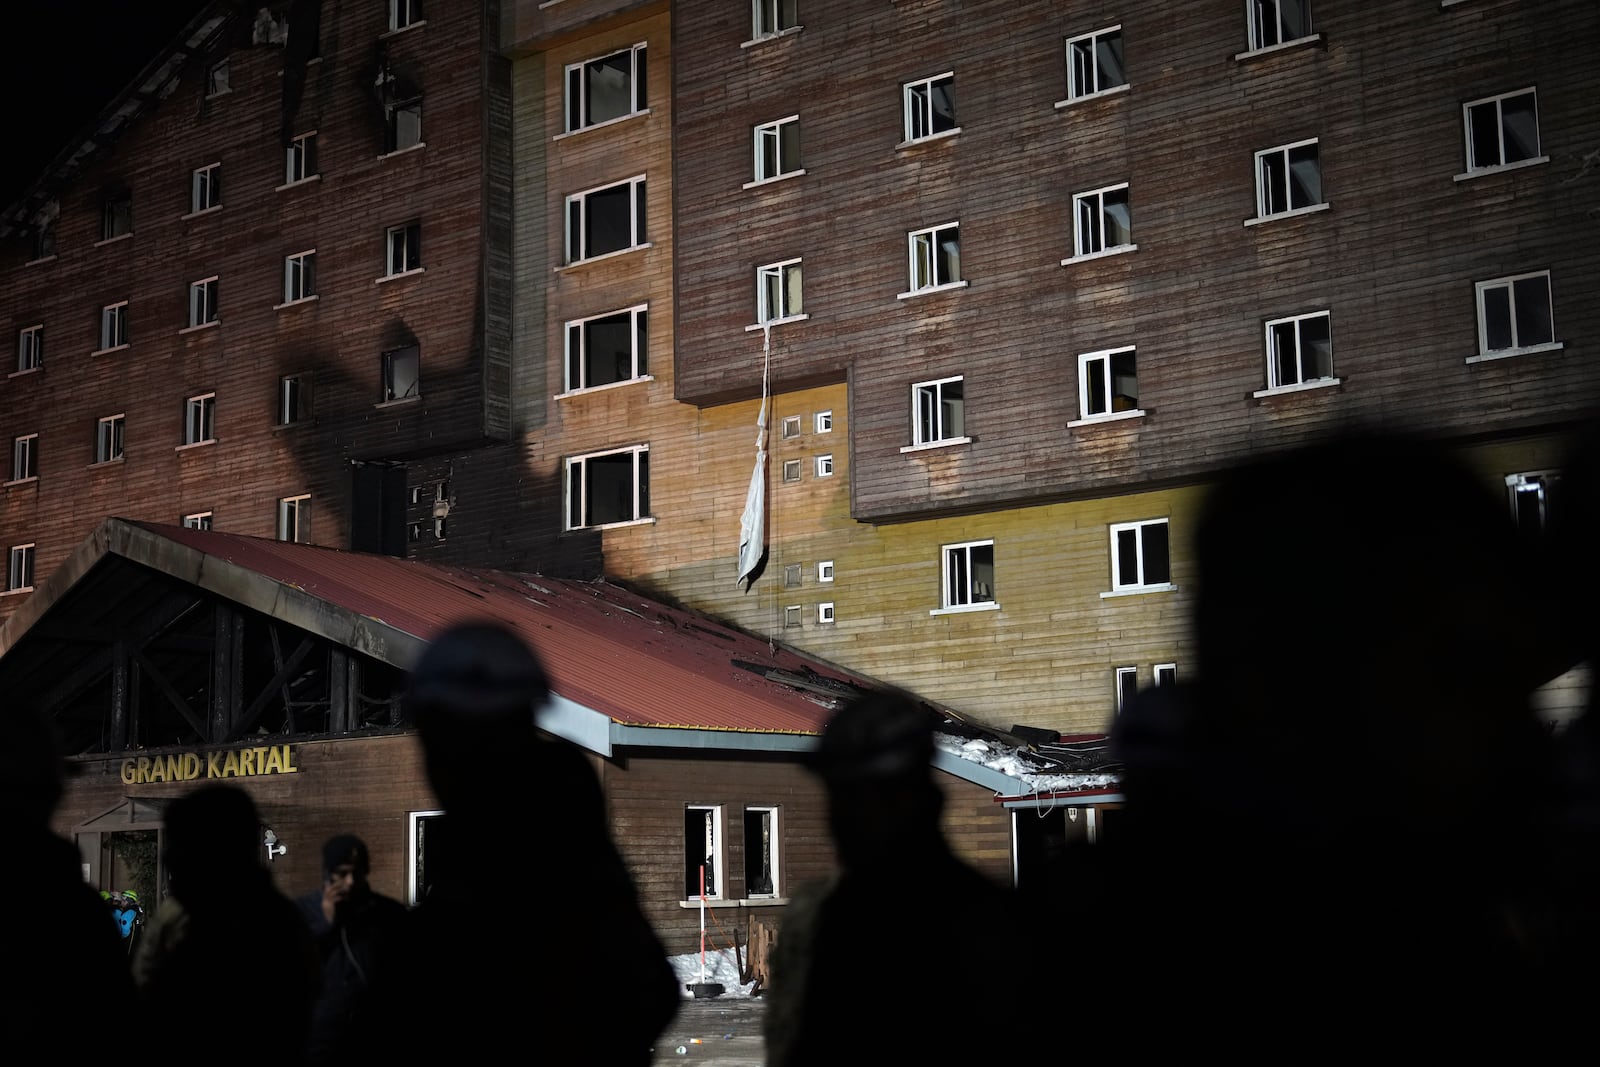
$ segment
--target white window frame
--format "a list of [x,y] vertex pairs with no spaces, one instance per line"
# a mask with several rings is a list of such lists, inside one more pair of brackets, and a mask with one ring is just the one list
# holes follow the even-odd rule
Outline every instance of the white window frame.
[[125,412],[110,416],[102,417],[97,421],[95,460],[96,464],[112,462],[123,458],[125,449]]
[[[382,351],[380,361],[380,384],[382,395],[381,403],[394,403],[413,400],[421,397],[421,364],[419,344],[410,344]],[[409,375],[404,374],[406,361],[411,364]]]
[[214,325],[218,323],[219,276],[212,276],[192,282],[189,287],[188,316],[188,329],[197,329]]
[[[727,857],[724,809],[721,805],[686,804],[685,809],[685,828],[687,833],[689,820],[688,815],[692,812],[705,812],[709,840],[696,847],[686,837],[684,844],[685,874],[688,869],[687,861],[691,855],[697,855],[702,847],[706,850],[702,860],[708,861],[712,871],[706,876],[704,900],[708,902],[726,899],[727,869]],[[702,894],[698,892],[690,893],[686,892],[684,900],[694,902],[700,901]],[[695,853],[690,852],[691,847],[695,848]],[[691,888],[686,882],[685,889]]]
[[[641,174],[570,195],[565,198],[565,233],[566,265],[570,266],[609,256],[623,254],[646,246],[646,175]],[[627,188],[629,244],[621,247],[598,252],[590,248],[586,235],[588,227],[591,198],[622,188]]]
[[[1252,52],[1278,48],[1317,37],[1311,11],[1311,0],[1246,0],[1247,36],[1249,47]],[[1305,31],[1294,37],[1283,36],[1282,9],[1287,3],[1304,14]]]
[[[745,845],[744,864],[745,877],[744,888],[746,899],[780,899],[784,888],[781,872],[780,838],[782,823],[781,809],[775,805],[749,805],[744,810],[745,825],[743,841]],[[750,885],[749,822],[753,813],[766,818],[768,825],[766,863],[772,874],[772,882],[770,892],[753,892]]]
[[[805,170],[801,165],[801,151],[799,118],[798,114],[754,126],[753,131],[753,180],[743,187],[746,188],[804,174]],[[785,166],[786,147],[792,148],[793,158],[787,162],[793,165]]]
[[191,181],[191,204],[190,215],[197,215],[201,213],[218,209],[222,206],[220,195],[220,161],[193,170]]
[[[1141,417],[1145,414],[1138,397],[1134,397],[1134,407],[1120,410],[1116,407],[1118,394],[1116,390],[1117,380],[1114,370],[1118,358],[1128,354],[1134,361],[1134,385],[1138,391],[1138,366],[1136,346],[1122,346],[1116,348],[1079,354],[1077,361],[1080,409],[1080,418],[1068,424],[1072,426]],[[1094,389],[1094,368],[1096,364],[1104,364],[1100,377],[1101,390]],[[1098,405],[1104,410],[1091,411]]]
[[831,560],[819,561],[817,565],[817,581],[820,583],[832,583],[835,579],[835,563]]
[[815,477],[820,478],[832,477],[834,473],[834,458],[831,453],[816,456],[814,464]]
[[280,376],[278,394],[278,425],[285,426],[308,420],[310,416],[312,377],[310,372]]
[[[1073,195],[1073,209],[1074,255],[1065,263],[1135,251],[1138,245],[1132,240],[1130,185],[1124,182]],[[1126,217],[1127,241],[1113,245],[1106,244],[1106,195],[1122,191],[1125,195],[1121,198]],[[1090,224],[1085,224],[1085,211],[1092,212]]]
[[[1247,221],[1247,225],[1322,211],[1328,207],[1323,182],[1320,152],[1320,138],[1308,138],[1255,152],[1254,159],[1257,211],[1255,218]],[[1320,200],[1295,207],[1293,201],[1294,186],[1289,158],[1290,153],[1309,145],[1316,146],[1317,192]],[[1269,157],[1281,157],[1283,189],[1277,190],[1271,187],[1277,184],[1269,178],[1266,168]],[[1286,208],[1272,212],[1272,193],[1280,191]]]
[[183,445],[188,446],[214,443],[216,439],[215,434],[215,391],[188,397],[185,402],[185,415]]
[[6,592],[11,593],[28,591],[34,589],[35,573],[35,542],[10,546]]
[[395,32],[420,24],[424,21],[420,0],[389,0],[389,12],[388,31]]
[[129,302],[125,300],[103,306],[101,314],[100,347],[98,352],[107,352],[128,347],[128,310]]
[[783,417],[780,424],[780,438],[785,440],[801,437],[801,420],[799,415]]
[[1137,666],[1119,666],[1114,669],[1114,685],[1115,711],[1120,714],[1138,691],[1138,671]]
[[[910,398],[911,444],[901,450],[906,451],[970,443],[971,438],[965,433],[965,375],[958,375],[913,383]],[[947,387],[953,383],[961,383],[959,406],[946,404]],[[947,408],[954,413],[954,419],[947,416]],[[947,426],[947,422],[959,422],[959,426]]]
[[210,510],[183,515],[182,524],[184,528],[203,530],[213,530],[213,523],[214,513]]
[[305,493],[279,499],[277,515],[277,540],[295,543],[310,543],[311,527],[311,494]]
[[14,483],[35,480],[39,477],[39,433],[32,433],[17,436],[13,439],[10,482]]
[[[565,97],[564,115],[565,133],[570,134],[619,122],[648,112],[646,43],[640,42],[626,48],[566,66],[564,75]],[[592,101],[588,76],[590,69],[621,56],[626,56],[629,110],[622,114],[599,120],[591,119]]]
[[[954,116],[953,70],[905,83],[902,87],[903,111],[903,146],[952,136],[962,131]],[[937,114],[933,104],[935,89],[946,88],[951,110],[948,127],[935,130]]]
[[421,829],[423,824],[435,820],[444,820],[446,813],[441,809],[412,811],[408,813],[407,903],[413,906],[421,902],[423,889],[422,881],[426,876],[419,866],[425,868],[426,864],[422,851],[424,844],[424,834]]
[[320,176],[317,168],[316,149],[317,131],[309,131],[292,138],[290,145],[286,148],[284,187],[295,185]]
[[385,277],[393,278],[418,273],[423,269],[420,252],[420,222],[416,220],[399,225],[388,227],[386,231],[386,252]]
[[19,329],[16,365],[16,372],[21,373],[36,370],[42,366],[44,324],[36,324]]
[[284,262],[284,278],[283,299],[281,307],[317,298],[315,271],[316,249],[309,249],[286,256]]
[[[1339,385],[1341,380],[1334,374],[1331,334],[1331,314],[1327,309],[1265,321],[1264,326],[1264,343],[1267,363],[1266,372],[1267,387],[1252,395],[1258,396]],[[1303,332],[1303,325],[1317,319],[1325,320],[1329,350],[1329,372],[1326,376],[1306,377],[1306,344]],[[1277,327],[1293,326],[1293,341],[1295,348],[1292,354],[1296,370],[1296,380],[1284,382],[1280,373],[1280,347]]]
[[[585,318],[569,320],[564,324],[564,395],[602,389],[650,379],[648,372],[648,303],[633,306]],[[628,319],[629,351],[629,370],[626,376],[598,383],[589,381],[589,331],[595,323],[624,317]]]
[[[1110,524],[1111,588],[1110,593],[1102,593],[1101,597],[1176,589],[1171,580],[1171,542],[1169,518],[1164,517],[1137,521]],[[1146,573],[1144,529],[1158,527],[1165,529],[1168,574],[1164,580],[1152,581]],[[1134,568],[1136,573],[1134,582],[1123,582],[1121,578],[1121,553],[1119,533],[1134,531]]]
[[1177,667],[1175,662],[1156,663],[1152,669],[1152,686],[1159,687],[1176,684],[1177,680]]
[[752,41],[758,41],[797,31],[802,28],[798,20],[798,0],[752,0]]
[[[1542,153],[1543,144],[1539,123],[1539,111],[1536,86],[1527,87],[1467,102],[1462,105],[1464,150],[1466,167],[1464,172],[1456,176],[1456,180],[1546,163],[1550,158]],[[1533,98],[1534,120],[1533,134],[1536,142],[1532,156],[1508,162],[1506,158],[1506,128],[1504,114],[1504,102],[1529,95]],[[1473,110],[1492,106],[1494,110],[1496,134],[1495,152],[1496,163],[1475,164],[1476,148],[1472,118]]]
[[[752,329],[803,320],[809,317],[804,310],[802,258],[797,258],[761,265],[756,268],[756,324]],[[776,308],[770,306],[775,295],[778,304]]]
[[[968,283],[961,275],[960,221],[953,221],[908,232],[908,291],[897,295],[902,298],[938,291],[966,287]],[[941,266],[945,258],[940,252],[946,232],[954,232],[957,249],[955,259],[955,277],[942,277],[949,269]]]
[[814,432],[818,434],[831,433],[833,428],[833,414],[831,409],[814,413]]
[[1125,64],[1122,71],[1122,81],[1112,83],[1102,73],[1100,49],[1102,39],[1115,40],[1118,53],[1117,62],[1122,63],[1121,48],[1121,23],[1088,33],[1066,38],[1063,44],[1067,69],[1067,104],[1126,90],[1128,86]]
[[828,601],[817,603],[817,623],[820,625],[831,625],[835,623],[835,607],[834,602]]
[[1560,481],[1560,472],[1547,469],[1507,474],[1504,479],[1513,521],[1521,525],[1522,499],[1525,494],[1533,497],[1537,505],[1537,523],[1541,531],[1548,529],[1550,518],[1550,492]]
[[229,61],[225,59],[212,65],[207,70],[207,89],[206,94],[208,98],[223,95],[231,91]]
[[[973,549],[989,549],[991,571],[998,568],[993,538],[943,545],[940,552],[941,568],[940,607],[929,613],[934,615],[952,613],[999,609],[992,585],[998,582],[992,579],[992,583],[980,583],[974,575],[972,559]],[[953,589],[953,583],[965,574],[961,589]]]
[[[650,447],[647,443],[587,453],[570,457],[564,461],[564,521],[566,530],[604,529],[653,521],[649,511],[649,485],[648,468]],[[589,470],[594,461],[617,456],[632,456],[632,503],[630,516],[599,523],[592,522]]]
[[[1553,287],[1549,270],[1516,274],[1475,282],[1475,293],[1477,320],[1478,353],[1467,359],[1468,363],[1511,357],[1524,354],[1560,350],[1565,344],[1556,338],[1553,317]],[[1544,305],[1550,328],[1550,340],[1525,344],[1519,327],[1516,284],[1536,278],[1544,279]],[[1506,289],[1512,344],[1508,347],[1490,350],[1486,294]]]

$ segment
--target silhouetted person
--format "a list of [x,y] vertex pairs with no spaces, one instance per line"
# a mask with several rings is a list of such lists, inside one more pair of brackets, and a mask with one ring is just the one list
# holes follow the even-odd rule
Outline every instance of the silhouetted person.
[[[411,1063],[471,1059],[521,1047],[541,1062],[648,1066],[653,1044],[675,1014],[681,997],[673,970],[641,910],[632,880],[611,840],[597,775],[579,749],[536,731],[536,715],[549,699],[548,677],[533,650],[519,636],[496,624],[468,623],[441,633],[416,664],[407,703],[422,745],[429,780],[445,813],[439,851],[428,854],[429,892],[408,917],[406,954],[400,974],[383,973],[385,1009],[404,1012],[377,1040],[399,1041],[391,1050]],[[417,1023],[417,1005],[425,1005],[426,1023]]]
[[141,943],[138,1025],[167,1036],[194,1059],[214,1055],[233,1064],[305,1064],[309,1027],[320,978],[320,966],[312,936],[293,902],[275,888],[262,859],[262,824],[251,796],[236,786],[215,784],[202,786],[170,803],[163,816],[163,856],[171,896],[160,907],[154,930]]
[[933,778],[934,720],[931,713],[903,693],[883,692],[859,697],[836,713],[825,727],[811,764],[827,789],[828,823],[840,869],[833,878],[799,889],[783,916],[773,951],[764,1032],[768,1067],[800,1067],[844,1062],[917,1065],[985,1062],[968,1043],[952,1035],[1006,1028],[1015,1018],[1039,1022],[1030,1006],[1041,987],[1027,962],[1029,938],[1017,895],[968,864],[951,850],[940,826],[945,797]]
[[1551,800],[1548,738],[1531,711],[1530,693],[1548,674],[1508,507],[1472,471],[1428,441],[1403,436],[1351,434],[1266,458],[1229,471],[1207,495],[1195,534],[1197,681],[1142,693],[1113,725],[1113,750],[1124,760],[1122,840],[1106,843],[1115,876],[1098,903],[1105,907],[1131,1053],[1152,1052],[1214,1038],[1282,1049],[1282,1040],[1471,1042],[1546,997],[1552,977],[1542,929],[1548,918],[1552,856],[1542,822]]
[[128,956],[109,906],[83,878],[78,849],[52,831],[51,818],[60,800],[65,767],[49,724],[29,708],[11,708],[4,719],[5,738],[0,743],[0,809],[7,813],[6,865],[16,904],[5,926],[0,994],[0,1031],[14,1053],[41,1060],[69,1061],[89,1047],[109,1047],[126,1038],[126,1008],[133,990]]
[[398,937],[407,910],[401,902],[372,890],[369,883],[370,857],[366,844],[354,834],[341,834],[328,839],[322,847],[322,887],[296,898],[296,904],[316,940],[322,967],[321,991],[314,1012],[309,1045],[310,1067],[359,1062],[369,1053],[358,1038],[384,938]]

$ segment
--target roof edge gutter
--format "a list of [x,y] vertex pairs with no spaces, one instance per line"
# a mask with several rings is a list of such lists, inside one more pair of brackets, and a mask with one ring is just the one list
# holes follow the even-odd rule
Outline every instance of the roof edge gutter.
[[610,743],[615,748],[662,748],[767,753],[803,753],[811,751],[819,739],[814,735],[743,731],[722,731],[681,728],[631,726],[612,721],[610,729]]
[[1057,807],[1079,807],[1105,804],[1122,803],[1125,797],[1118,791],[1084,790],[1033,795],[995,797],[996,801],[1009,810],[1026,810],[1051,809]]
[[992,769],[979,763],[956,756],[942,749],[936,749],[932,763],[934,767],[974,784],[988,788],[1002,796],[1015,796],[1021,783],[1017,778]]

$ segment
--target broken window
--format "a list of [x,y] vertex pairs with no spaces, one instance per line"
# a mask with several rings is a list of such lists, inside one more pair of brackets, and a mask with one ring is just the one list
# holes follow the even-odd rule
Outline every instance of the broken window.
[[186,528],[210,531],[213,527],[213,512],[207,511],[183,516],[182,525]]
[[649,445],[639,445],[570,458],[566,461],[567,529],[576,529],[643,520],[649,517]]
[[1330,315],[1327,311],[1266,322],[1268,388],[1283,388],[1333,378],[1331,354]]
[[566,240],[567,262],[572,263],[639,246],[645,243],[645,179],[643,175],[611,185],[566,197]]
[[684,893],[685,899],[692,900],[703,896],[707,900],[722,899],[722,807],[690,805],[685,808]]
[[1096,32],[1068,39],[1065,44],[1068,68],[1068,99],[1077,99],[1128,84],[1123,64],[1123,50],[1120,26],[1113,26]]
[[421,95],[392,102],[386,106],[385,153],[392,153],[422,145],[421,123],[422,103]]
[[207,86],[206,93],[208,97],[221,95],[229,91],[229,62],[225,59],[209,67],[207,74]]
[[1544,271],[1479,282],[1476,286],[1479,322],[1479,355],[1510,354],[1535,347],[1554,344],[1550,281],[1550,272]]
[[775,323],[798,317],[804,314],[801,259],[795,259],[757,267],[757,323]]
[[383,388],[383,401],[388,402],[420,396],[420,346],[412,345],[383,353],[382,364]]
[[41,217],[36,223],[31,235],[32,243],[30,261],[37,261],[51,258],[56,255],[56,205],[52,202],[48,217]]
[[779,895],[779,854],[778,809],[774,807],[751,807],[744,810],[745,897],[771,897]]
[[296,496],[281,498],[278,503],[278,515],[277,534],[278,540],[283,541],[306,543],[310,542],[311,494],[303,494]]
[[941,554],[943,571],[941,609],[948,610],[994,604],[994,541],[988,540],[942,546]]
[[215,440],[214,431],[215,393],[208,393],[187,398],[185,405],[185,424],[183,444],[190,445],[213,442]]
[[1169,519],[1163,518],[1129,523],[1111,524],[1110,529],[1113,591],[1134,591],[1150,588],[1166,588],[1170,580],[1168,533]]
[[1078,361],[1081,420],[1091,420],[1126,413],[1136,413],[1140,411],[1135,347],[1130,347],[1080,354]]
[[192,175],[191,186],[191,213],[197,213],[221,206],[220,191],[220,163],[214,163],[195,170]]
[[787,416],[782,418],[780,425],[781,438],[786,440],[799,437],[801,433],[801,421],[799,416]]
[[286,150],[285,184],[292,184],[306,180],[318,174],[316,152],[316,132],[309,132],[293,138]]
[[125,415],[121,414],[99,418],[97,425],[95,456],[95,463],[104,463],[123,458],[124,452]]
[[957,376],[949,378],[913,384],[912,389],[912,446],[920,446],[965,439],[964,422],[964,377]]
[[34,580],[34,544],[24,544],[10,547],[7,587],[7,591],[20,591],[32,589]]
[[798,459],[783,461],[782,472],[782,480],[786,483],[796,483],[802,481],[802,462]]
[[128,344],[128,303],[124,301],[103,307],[101,317],[100,344],[101,351],[119,348]]
[[286,256],[284,266],[284,288],[283,303],[289,303],[307,299],[316,294],[315,263],[316,255],[314,249]]
[[278,421],[280,425],[288,425],[306,420],[311,416],[312,377],[308,372],[281,376],[279,390]]
[[903,88],[904,116],[904,134],[907,142],[920,140],[957,129],[954,116],[953,73],[948,72],[941,75],[905,84]]
[[1535,89],[1529,88],[1463,105],[1468,171],[1504,166],[1538,159],[1541,155]]
[[792,605],[784,607],[784,613],[783,624],[784,628],[799,628],[801,625],[801,607],[798,605]]
[[566,67],[566,132],[572,132],[641,112],[646,109],[646,45],[641,43],[609,55]]
[[959,226],[956,222],[908,233],[908,241],[910,262],[909,289],[911,293],[960,284],[962,280],[960,265]]
[[1270,47],[1310,36],[1312,32],[1310,0],[1249,0],[1249,45],[1252,50]]
[[1311,139],[1256,152],[1258,217],[1265,218],[1323,204],[1318,141]]
[[103,198],[102,209],[102,240],[109,240],[132,233],[132,207],[131,194],[123,190],[106,192]]
[[587,319],[569,321],[566,325],[566,391],[586,389],[638,379],[647,374],[647,305]]
[[1074,254],[1079,257],[1132,248],[1131,221],[1128,183],[1074,195],[1075,243]]
[[43,325],[34,325],[23,329],[19,332],[16,367],[19,372],[37,369],[42,363]]
[[189,314],[188,327],[193,328],[217,322],[218,279],[213,277],[191,283],[189,290]]
[[412,222],[404,225],[389,228],[387,232],[387,275],[393,276],[421,269],[420,252],[420,222]]

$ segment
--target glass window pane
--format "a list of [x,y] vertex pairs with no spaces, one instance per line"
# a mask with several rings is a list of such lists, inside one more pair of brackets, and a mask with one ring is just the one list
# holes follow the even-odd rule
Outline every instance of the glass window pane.
[[1148,524],[1140,528],[1143,545],[1143,577],[1145,585],[1169,582],[1170,572],[1168,552],[1168,525],[1164,522]]
[[585,70],[589,95],[588,106],[588,120],[590,124],[603,122],[630,114],[632,110],[632,50],[618,53],[589,63]]
[[1100,36],[1095,43],[1095,50],[1097,65],[1097,88],[1102,90],[1125,84],[1127,80],[1123,64],[1123,47],[1120,32]]
[[970,548],[970,563],[972,583],[972,603],[994,602],[994,545],[975,545]]
[[1553,342],[1553,333],[1547,277],[1540,276],[1516,280],[1513,284],[1515,303],[1516,345],[1527,346]]
[[784,275],[786,301],[783,306],[783,315],[788,316],[801,314],[803,309],[802,280],[801,265],[793,264],[785,268]]
[[1085,415],[1095,415],[1104,414],[1108,411],[1107,362],[1104,358],[1087,361],[1085,369],[1088,377],[1086,397],[1087,409]]
[[1332,377],[1331,344],[1329,328],[1330,318],[1324,314],[1300,320],[1299,338],[1300,346],[1301,380],[1314,380]]
[[1482,293],[1484,342],[1486,351],[1495,351],[1512,348],[1513,344],[1511,316],[1510,290],[1508,286],[1502,285],[1484,289]]
[[1099,230],[1099,215],[1097,209],[1097,198],[1090,196],[1077,199],[1078,218],[1077,223],[1078,245],[1078,253],[1085,255],[1100,251],[1102,247]]
[[1129,189],[1123,188],[1103,193],[1104,247],[1119,247],[1131,244],[1131,218],[1129,206]]
[[1117,584],[1123,586],[1139,584],[1138,553],[1138,529],[1123,529],[1116,532],[1118,574]]
[[1536,110],[1535,94],[1530,92],[1501,101],[1501,115],[1504,138],[1504,163],[1512,163],[1534,158],[1539,154],[1539,141]]
[[1499,143],[1499,126],[1496,103],[1491,101],[1468,108],[1468,125],[1470,149],[1469,168],[1479,168],[1498,165],[1501,161]]
[[947,438],[956,438],[964,435],[964,381],[945,382],[941,388],[941,419],[942,437]]
[[1094,65],[1094,42],[1090,40],[1073,41],[1069,48],[1069,58],[1071,86],[1069,91],[1073,97],[1083,96],[1095,91]]
[[633,333],[629,315],[625,314],[591,321],[587,324],[585,381],[588,386],[595,386],[628,380],[632,375],[631,341]]
[[947,80],[932,85],[931,107],[932,111],[932,132],[940,132],[955,128],[953,88],[953,80]]
[[1112,373],[1111,386],[1113,411],[1137,410],[1138,406],[1138,392],[1134,351],[1115,354],[1110,360]]
[[585,257],[592,257],[627,248],[632,244],[630,189],[627,184],[589,194],[586,199],[585,214]]
[[953,283],[961,279],[959,247],[959,232],[955,228],[943,232],[940,238],[940,274],[936,280],[937,284]]
[[1299,208],[1322,203],[1323,199],[1320,180],[1320,166],[1318,160],[1318,145],[1312,144],[1290,149],[1288,153],[1290,178],[1290,207]]
[[782,124],[779,130],[780,145],[779,160],[779,173],[787,173],[800,169],[800,128],[798,120]]
[[1274,214],[1287,210],[1287,178],[1285,174],[1284,154],[1280,152],[1270,152],[1260,157],[1260,166],[1261,210],[1264,215]]

